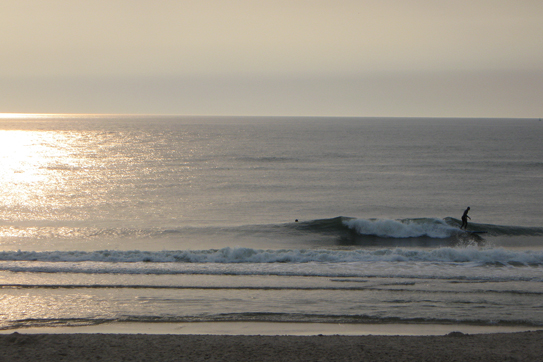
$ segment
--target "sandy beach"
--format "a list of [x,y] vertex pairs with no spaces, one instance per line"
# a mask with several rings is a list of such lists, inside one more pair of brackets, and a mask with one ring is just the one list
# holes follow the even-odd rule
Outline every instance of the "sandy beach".
[[127,334],[28,334],[15,332],[10,334],[0,335],[0,361],[220,361],[537,361],[543,358],[543,331],[528,332],[485,334],[466,334],[459,332],[454,332],[441,336],[359,336],[322,335],[312,336],[173,335]]

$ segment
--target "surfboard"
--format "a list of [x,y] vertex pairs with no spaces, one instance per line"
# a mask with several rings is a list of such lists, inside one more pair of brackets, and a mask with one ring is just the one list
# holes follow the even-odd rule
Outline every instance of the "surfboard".
[[474,234],[483,234],[488,232],[486,231],[470,231],[464,230],[464,232]]

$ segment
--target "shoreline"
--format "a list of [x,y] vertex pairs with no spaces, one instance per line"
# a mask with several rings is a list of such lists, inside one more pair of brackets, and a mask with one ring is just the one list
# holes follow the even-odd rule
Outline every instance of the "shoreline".
[[206,361],[388,361],[442,361],[446,362],[475,360],[484,361],[539,361],[543,353],[543,330],[531,332],[479,334],[467,334],[455,332],[442,336],[388,336],[376,335],[354,336],[330,335],[295,336],[199,335],[113,334],[21,334],[17,332],[0,335],[0,361],[28,361],[41,362],[76,361],[189,361],[193,362]]
[[543,327],[505,326],[484,326],[453,324],[349,324],[327,323],[264,322],[202,322],[168,323],[113,322],[94,325],[80,326],[45,327],[34,327],[0,330],[0,334],[11,334],[15,332],[22,334],[138,334],[161,335],[241,335],[248,336],[255,335],[278,336],[307,336],[330,335],[357,336],[371,335],[386,336],[396,335],[409,336],[434,336],[445,335],[455,332],[466,334],[479,334],[510,333],[543,331]]

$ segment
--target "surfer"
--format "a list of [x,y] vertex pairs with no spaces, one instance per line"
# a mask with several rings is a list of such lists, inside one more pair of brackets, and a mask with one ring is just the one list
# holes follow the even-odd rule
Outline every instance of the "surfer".
[[467,225],[468,225],[467,219],[471,219],[468,215],[468,213],[470,209],[470,207],[467,207],[467,208],[464,212],[461,218],[462,222],[461,229],[467,229]]

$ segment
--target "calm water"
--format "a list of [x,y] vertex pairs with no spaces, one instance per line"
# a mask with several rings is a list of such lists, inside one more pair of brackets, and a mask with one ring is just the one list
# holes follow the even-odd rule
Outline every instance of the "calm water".
[[[207,321],[278,321],[366,323],[466,323],[484,325],[543,326],[543,123],[531,120],[475,119],[266,118],[53,116],[0,120],[0,286],[0,328],[51,325],[81,325],[120,321],[155,322]],[[460,217],[466,206],[471,206],[469,231],[485,231],[479,235],[459,231]]]

